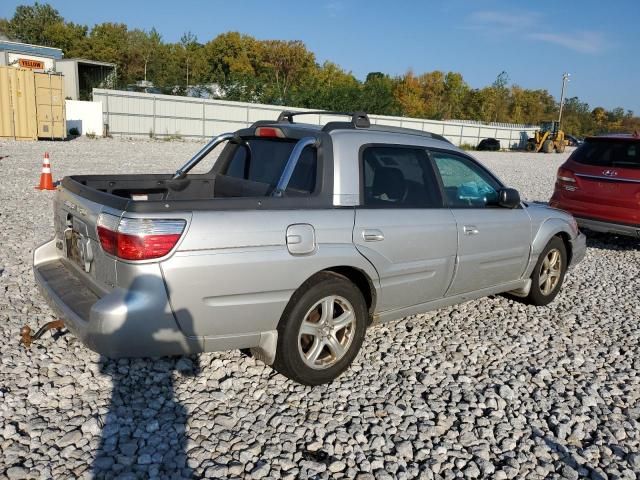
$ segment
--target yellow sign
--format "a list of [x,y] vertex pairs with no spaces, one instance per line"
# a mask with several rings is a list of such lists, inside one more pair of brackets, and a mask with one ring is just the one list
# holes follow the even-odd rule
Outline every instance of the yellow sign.
[[19,65],[21,68],[36,69],[44,69],[44,62],[42,61],[30,59],[22,59],[22,58],[18,60]]

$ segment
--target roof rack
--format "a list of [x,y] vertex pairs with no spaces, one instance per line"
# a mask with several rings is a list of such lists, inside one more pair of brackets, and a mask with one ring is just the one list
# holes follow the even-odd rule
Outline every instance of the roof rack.
[[[402,127],[391,126],[371,123],[367,113],[361,111],[357,112],[316,111],[307,111],[297,112],[284,110],[280,113],[277,120],[278,123],[286,122],[294,125],[294,117],[302,115],[330,115],[351,117],[351,121],[335,121],[326,123],[321,129],[324,132],[330,132],[334,130],[347,129],[364,128],[382,132],[409,134],[430,138],[452,144],[450,140],[441,135],[426,131]],[[264,120],[259,120],[251,126],[256,127],[263,125],[272,125],[274,121]]]
[[361,111],[359,112],[347,112],[325,111],[306,111],[302,112],[284,111],[278,115],[277,123],[288,121],[288,123],[294,123],[293,118],[294,116],[305,115],[338,115],[351,117],[351,124],[352,128],[369,128],[371,124],[367,113]]

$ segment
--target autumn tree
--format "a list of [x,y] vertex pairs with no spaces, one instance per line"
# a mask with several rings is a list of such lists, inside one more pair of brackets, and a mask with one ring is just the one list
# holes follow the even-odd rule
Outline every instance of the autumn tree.
[[420,80],[416,77],[412,71],[408,71],[397,83],[394,92],[394,97],[399,106],[401,115],[412,117],[424,117],[426,113],[426,106],[423,95],[423,89]]
[[263,74],[268,83],[268,87],[265,93],[268,103],[287,104],[291,87],[300,83],[304,76],[310,73],[315,65],[315,57],[313,53],[307,50],[303,42],[297,41],[268,40],[263,42]]

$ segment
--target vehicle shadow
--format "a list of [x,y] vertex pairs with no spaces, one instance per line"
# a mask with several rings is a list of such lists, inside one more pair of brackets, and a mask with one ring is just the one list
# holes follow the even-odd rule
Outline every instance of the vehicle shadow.
[[[110,377],[113,385],[107,411],[98,423],[102,427],[99,444],[93,460],[92,471],[93,479],[158,478],[184,479],[194,477],[194,473],[187,463],[187,434],[188,411],[176,397],[176,372],[183,376],[196,376],[200,369],[197,357],[174,357],[127,359],[109,359],[101,356],[100,363],[101,373]],[[168,339],[166,327],[162,332],[150,333],[151,338],[135,338],[137,342],[159,341],[157,333]],[[133,280],[130,290],[135,290],[137,282],[141,284],[148,280],[144,275]],[[171,350],[179,351],[181,345],[164,342],[164,346]],[[126,318],[120,329],[130,332],[128,322],[134,322],[133,318]],[[110,336],[117,337],[117,330]],[[183,318],[190,319],[188,312]],[[179,330],[176,323],[175,332]]]
[[628,236],[597,232],[586,229],[580,229],[587,237],[587,247],[602,250],[627,251],[640,250],[640,238],[636,238]]

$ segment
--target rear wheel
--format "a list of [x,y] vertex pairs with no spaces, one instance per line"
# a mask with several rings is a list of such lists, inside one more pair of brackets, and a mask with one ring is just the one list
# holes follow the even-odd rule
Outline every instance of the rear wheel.
[[552,153],[554,150],[554,145],[552,141],[550,140],[546,140],[543,144],[543,145],[542,149],[544,153]]
[[341,276],[328,272],[319,274],[307,282],[295,293],[285,311],[278,327],[278,343],[274,365],[276,370],[292,380],[307,385],[318,385],[332,381],[346,370],[358,353],[365,335],[367,309],[362,293],[352,282]]
[[526,299],[528,303],[539,306],[546,305],[555,299],[561,288],[567,268],[567,259],[566,248],[563,241],[558,237],[554,237],[547,245],[541,254],[531,276],[532,285],[529,294]]
[[556,153],[564,153],[566,147],[564,141],[560,142],[559,142],[556,147]]
[[528,141],[526,145],[526,150],[529,152],[535,152],[536,148],[536,145],[534,141]]

